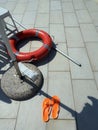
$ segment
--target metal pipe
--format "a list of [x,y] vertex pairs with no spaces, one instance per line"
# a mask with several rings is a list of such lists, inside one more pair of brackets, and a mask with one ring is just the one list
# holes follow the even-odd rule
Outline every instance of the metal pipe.
[[80,67],[83,66],[81,64],[74,60],[69,56],[56,47],[53,46],[53,50],[54,49],[61,54],[67,58],[74,63]]
[[[69,56],[56,47],[53,46],[53,50],[54,49],[61,54],[67,58],[74,63],[80,67],[82,66],[82,65],[74,60]],[[18,24],[24,29],[27,29],[25,27],[14,18],[14,21]]]

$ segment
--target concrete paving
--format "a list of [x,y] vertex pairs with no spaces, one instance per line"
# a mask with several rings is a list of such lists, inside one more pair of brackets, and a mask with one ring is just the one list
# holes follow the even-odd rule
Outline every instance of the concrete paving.
[[[81,63],[82,67],[80,68],[57,52],[52,51],[49,56],[38,64],[38,68],[42,71],[44,78],[44,84],[41,91],[39,95],[36,96],[29,100],[20,102],[9,99],[0,89],[0,130],[38,130],[36,129],[45,130],[98,130],[98,0],[35,0],[0,0],[0,6],[5,8],[9,10],[14,17],[28,28],[34,28],[42,29],[49,33],[52,36],[54,36],[54,42],[58,44],[57,47]],[[48,96],[52,96],[54,95],[58,95],[61,101],[60,111],[58,119],[54,120],[50,117],[49,122],[45,123],[42,119],[42,100]],[[9,59],[3,47],[0,44],[0,79],[2,76],[9,67],[8,63]],[[24,46],[21,50],[25,51],[32,50],[33,46],[33,43]],[[23,29],[19,27],[20,31]],[[34,45],[35,48],[38,47]]]

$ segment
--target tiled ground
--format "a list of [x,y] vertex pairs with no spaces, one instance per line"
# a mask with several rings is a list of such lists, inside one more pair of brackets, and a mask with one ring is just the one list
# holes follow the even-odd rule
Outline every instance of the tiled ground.
[[[57,52],[52,51],[48,58],[41,62],[38,67],[42,71],[44,78],[44,84],[40,94],[29,100],[20,102],[11,100],[0,90],[0,130],[38,130],[36,129],[45,130],[98,130],[98,0],[0,0],[0,6],[8,9],[15,18],[24,25],[28,28],[32,28],[34,27],[45,30],[47,32],[52,36],[54,36],[54,42],[58,44],[57,47],[63,51],[63,52],[68,54],[76,60],[82,64],[82,67],[80,68]],[[45,123],[42,120],[42,102],[46,95],[52,96],[55,95],[59,96],[61,101],[60,112],[58,119],[54,120],[50,117],[49,122]],[[7,55],[4,50],[4,49],[0,44],[0,79],[9,66],[7,63],[8,61]],[[30,43],[21,49],[24,51],[32,50],[33,46],[35,49],[36,47],[35,43]]]

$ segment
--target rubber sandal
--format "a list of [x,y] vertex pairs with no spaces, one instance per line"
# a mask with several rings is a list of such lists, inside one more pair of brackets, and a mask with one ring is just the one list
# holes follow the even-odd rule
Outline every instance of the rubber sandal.
[[43,109],[42,107],[43,111],[43,120],[44,122],[48,122],[49,121],[49,117],[51,110],[51,106],[53,105],[53,101],[48,98],[45,98],[43,102],[43,107],[42,105]]
[[60,109],[60,101],[59,97],[55,96],[54,97],[53,95],[52,100],[54,103],[52,109],[52,117],[53,119],[57,119],[58,117],[58,116]]

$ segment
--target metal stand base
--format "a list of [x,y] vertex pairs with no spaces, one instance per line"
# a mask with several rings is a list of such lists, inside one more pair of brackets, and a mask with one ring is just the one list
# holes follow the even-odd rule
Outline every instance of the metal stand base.
[[23,64],[35,73],[37,73],[36,79],[35,77],[34,80],[29,79],[28,77],[24,76],[23,79],[20,79],[18,75],[17,74],[16,70],[13,65],[3,76],[1,80],[1,88],[7,96],[11,98],[12,99],[20,101],[22,100],[26,100],[36,95],[41,88],[43,84],[43,78],[42,74],[39,69],[35,66],[29,63],[25,63]]

